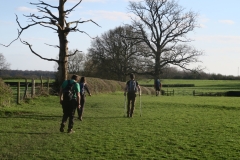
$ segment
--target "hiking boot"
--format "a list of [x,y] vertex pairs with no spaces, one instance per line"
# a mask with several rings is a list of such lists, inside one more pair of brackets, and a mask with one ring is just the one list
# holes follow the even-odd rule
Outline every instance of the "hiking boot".
[[74,133],[76,132],[72,129],[70,130],[68,130],[68,132],[69,134]]
[[79,120],[82,121],[82,117],[78,117]]
[[60,132],[64,132],[64,127],[60,127]]

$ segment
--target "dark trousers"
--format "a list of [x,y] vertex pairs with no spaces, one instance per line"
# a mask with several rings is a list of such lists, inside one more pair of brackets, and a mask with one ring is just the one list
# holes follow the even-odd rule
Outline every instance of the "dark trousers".
[[74,122],[74,115],[78,104],[76,99],[74,99],[69,102],[63,102],[62,106],[63,112],[61,127],[65,128],[64,127],[69,117],[68,130],[71,130],[73,128]]
[[134,110],[135,105],[136,93],[134,92],[128,92],[127,97],[128,101],[127,102],[127,117],[132,117]]
[[81,107],[79,108],[77,108],[78,116],[81,118],[83,114],[85,102],[85,94],[82,95],[81,93],[81,98],[80,103]]

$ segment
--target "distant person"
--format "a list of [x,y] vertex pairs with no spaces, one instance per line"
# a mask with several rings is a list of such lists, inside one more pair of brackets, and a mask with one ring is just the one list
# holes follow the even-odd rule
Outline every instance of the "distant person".
[[[81,107],[80,102],[80,87],[77,81],[78,76],[77,75],[73,75],[71,78],[71,80],[65,80],[62,84],[60,88],[60,95],[59,93],[60,99],[60,103],[62,106],[63,112],[62,121],[60,127],[60,132],[64,132],[64,128],[66,123],[69,117],[68,129],[67,132],[70,133],[74,133],[73,129],[74,121],[74,116],[76,109]],[[72,96],[68,96],[70,95],[69,92],[73,93],[72,94]]]
[[141,89],[137,81],[135,81],[135,76],[134,74],[130,74],[130,79],[131,80],[127,81],[124,94],[125,97],[127,92],[127,117],[132,117],[133,115],[135,104],[136,94],[138,90],[139,92],[139,96],[141,96]]
[[81,98],[80,103],[81,107],[77,109],[78,113],[78,118],[81,122],[82,120],[83,114],[86,98],[85,98],[86,96],[85,91],[87,91],[89,96],[91,96],[91,94],[89,90],[86,82],[86,78],[85,77],[81,77],[79,84],[81,89],[80,90],[80,94]]
[[154,87],[156,92],[156,96],[158,96],[161,90],[161,83],[160,79],[156,79],[154,82]]

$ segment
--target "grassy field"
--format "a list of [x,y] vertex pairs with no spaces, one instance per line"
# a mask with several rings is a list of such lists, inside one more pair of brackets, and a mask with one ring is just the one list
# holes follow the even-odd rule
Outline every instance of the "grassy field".
[[[240,91],[240,81],[238,80],[192,80],[174,79],[164,79],[160,81],[163,84],[193,84],[196,86],[192,87],[164,87],[161,89],[166,90],[174,90],[176,96],[177,95],[192,95],[194,90],[197,92],[217,92],[236,91]],[[143,85],[146,84],[144,85],[154,84],[153,80],[140,80],[139,83]]]
[[179,95],[175,96],[159,96],[143,95],[141,98],[142,108],[142,115],[140,118],[140,98],[137,97],[135,114],[133,118],[128,118],[124,117],[124,98],[123,93],[118,92],[111,94],[100,94],[87,97],[84,116],[82,122],[76,119],[74,126],[76,132],[73,134],[63,133],[59,132],[59,125],[61,120],[62,112],[58,97],[54,96],[44,97],[34,99],[24,104],[7,108],[0,108],[0,144],[1,150],[0,159],[238,159],[240,156],[240,141],[239,137],[240,129],[240,98],[234,97],[205,97],[183,96]]

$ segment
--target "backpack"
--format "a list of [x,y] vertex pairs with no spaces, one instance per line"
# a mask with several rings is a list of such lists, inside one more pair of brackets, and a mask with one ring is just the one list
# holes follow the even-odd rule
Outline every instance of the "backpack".
[[134,80],[130,80],[128,86],[128,92],[137,92],[137,90],[136,81]]
[[80,87],[80,94],[83,95],[85,91],[84,90],[84,83],[79,83]]
[[70,80],[68,80],[68,84],[67,85],[63,90],[63,101],[71,101],[72,100],[75,93],[74,88],[73,90],[73,86],[74,86],[76,82],[72,83],[70,83]]

